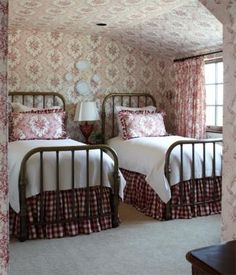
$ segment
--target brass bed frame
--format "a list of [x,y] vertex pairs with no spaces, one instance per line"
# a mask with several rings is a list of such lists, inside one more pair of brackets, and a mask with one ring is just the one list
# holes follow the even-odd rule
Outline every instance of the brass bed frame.
[[[28,152],[22,160],[19,179],[20,218],[20,241],[25,241],[28,237],[28,226],[30,222],[27,217],[26,191],[27,183],[26,168],[27,170],[27,161],[32,155],[39,154],[40,168],[40,218],[38,222],[34,223],[35,226],[43,226],[47,223],[44,218],[44,183],[43,179],[44,175],[43,165],[44,155],[45,152],[55,152],[56,156],[55,160],[56,162],[56,184],[55,188],[56,196],[56,213],[55,220],[51,221],[50,224],[66,223],[71,222],[76,222],[78,223],[84,219],[92,220],[90,219],[111,215],[112,219],[112,227],[117,227],[119,224],[118,212],[119,194],[120,179],[118,167],[118,160],[115,152],[109,146],[100,144],[102,145],[89,145],[49,147],[41,147],[35,148]],[[59,181],[59,160],[60,152],[64,152],[66,151],[71,152],[71,180],[72,202],[72,219],[60,219],[60,209],[59,194],[60,190]],[[75,164],[74,160],[75,152],[79,151],[86,151],[86,199],[85,203],[86,213],[86,217],[81,217],[75,213],[75,196],[74,198],[75,190]],[[98,215],[92,215],[90,211],[90,195],[89,191],[90,187],[89,178],[89,153],[93,150],[100,150],[100,197],[98,204]],[[104,213],[102,207],[103,183],[103,154],[108,152],[114,161],[113,178],[113,192],[110,192],[111,213]],[[27,98],[32,97],[31,105],[36,108],[36,101],[37,97],[43,97],[43,108],[46,107],[48,98],[52,100],[52,105],[55,106],[59,101],[65,111],[65,100],[61,94],[52,92],[11,92],[9,93],[12,103],[16,99],[22,98],[23,105],[27,100]]]
[[[179,145],[180,147],[180,203],[176,204],[172,203],[171,199],[166,205],[165,216],[166,220],[171,219],[171,209],[175,207],[182,207],[189,206],[192,208],[196,205],[201,205],[220,201],[220,198],[215,198],[215,191],[214,191],[213,198],[209,200],[206,199],[206,189],[204,186],[204,193],[202,201],[195,201],[195,189],[191,187],[191,201],[187,204],[183,202],[184,197],[184,193],[182,187],[184,166],[183,159],[183,147],[186,143],[192,145],[191,177],[192,182],[196,183],[195,172],[195,144],[202,144],[203,152],[203,179],[205,184],[206,178],[206,170],[205,172],[206,164],[206,144],[212,144],[213,151],[212,168],[212,178],[214,182],[214,190],[216,185],[216,152],[215,154],[216,147],[216,143],[222,143],[222,138],[215,139],[189,140],[178,141],[172,144],[168,149],[166,153],[165,160],[165,164],[164,169],[166,177],[171,188],[170,181],[171,172],[170,163],[170,157],[173,150]],[[144,107],[149,105],[156,106],[156,102],[153,96],[147,93],[111,93],[105,97],[102,106],[102,127],[103,143],[105,143],[108,139],[118,135],[118,128],[116,120],[116,113],[115,106],[140,107]],[[106,127],[108,120],[112,122],[112,127],[110,129]],[[110,107],[110,111],[108,111],[108,107]]]

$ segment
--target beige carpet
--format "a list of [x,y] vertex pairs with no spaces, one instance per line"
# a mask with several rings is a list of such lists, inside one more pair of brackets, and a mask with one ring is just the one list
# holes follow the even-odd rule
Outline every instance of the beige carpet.
[[10,275],[77,275],[176,275],[183,275],[191,274],[191,265],[186,261],[185,256],[186,252],[193,249],[221,242],[220,241],[220,215],[196,218],[188,220],[176,220],[164,222],[160,222],[147,217],[138,212],[133,207],[123,204],[120,207],[120,215],[123,223],[116,229],[112,229],[89,235],[83,235],[67,238],[48,240],[27,241],[23,243],[16,241],[11,241],[10,246]]

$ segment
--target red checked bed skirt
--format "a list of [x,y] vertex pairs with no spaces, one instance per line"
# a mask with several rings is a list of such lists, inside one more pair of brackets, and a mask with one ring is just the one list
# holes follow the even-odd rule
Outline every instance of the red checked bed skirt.
[[[28,227],[29,239],[48,238],[56,238],[68,236],[73,236],[81,234],[88,234],[112,228],[112,222],[110,198],[110,188],[104,187],[103,192],[102,205],[103,213],[108,213],[108,215],[97,218],[90,219],[84,219],[80,222],[76,222],[53,224],[49,223],[55,220],[56,212],[56,193],[53,191],[44,192],[44,209],[46,225],[42,226],[37,226],[32,223],[35,221],[39,221],[40,215],[40,196],[38,195],[27,199],[28,219],[30,223]],[[60,191],[60,217],[64,219],[72,218],[72,198],[71,200],[72,193],[69,189],[65,191]],[[75,200],[76,214],[80,217],[86,217],[85,205],[86,199],[86,188],[75,189]],[[90,187],[90,210],[92,215],[98,215],[100,191],[100,187]],[[19,236],[20,222],[19,215],[10,208],[10,235],[18,238]]]
[[[195,201],[203,201],[204,190],[206,190],[206,200],[212,198],[213,193],[215,194],[215,198],[220,201],[215,202],[207,203],[199,205],[194,205],[194,207],[186,206],[182,206],[172,207],[171,216],[172,219],[190,218],[199,216],[203,216],[215,214],[219,214],[221,211],[221,177],[217,177],[215,181],[211,179],[207,179],[205,183],[200,179],[196,180],[195,184],[191,181],[186,181],[182,183],[184,194],[184,203],[189,203],[192,192],[192,188],[194,185],[195,193]],[[158,195],[155,192],[145,181],[145,175],[133,172],[127,170],[121,169],[122,174],[126,180],[125,195],[124,201],[129,204],[133,206],[138,210],[146,215],[159,220],[165,220],[165,216],[166,204],[162,202]],[[172,204],[178,204],[180,201],[180,186],[181,185],[177,184],[171,187],[172,199]]]

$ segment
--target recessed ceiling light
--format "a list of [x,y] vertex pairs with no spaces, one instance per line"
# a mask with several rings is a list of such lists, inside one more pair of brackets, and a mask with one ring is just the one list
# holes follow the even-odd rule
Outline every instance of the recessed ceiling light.
[[107,24],[105,23],[96,23],[97,26],[107,26]]

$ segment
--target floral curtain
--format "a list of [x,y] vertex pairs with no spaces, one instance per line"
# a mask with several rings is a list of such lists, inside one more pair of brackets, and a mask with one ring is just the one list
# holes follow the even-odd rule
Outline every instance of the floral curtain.
[[176,126],[177,134],[182,136],[201,139],[205,137],[205,112],[206,108],[205,103],[205,97],[204,74],[204,60],[203,56],[198,58],[194,58],[183,61],[179,61],[175,62],[174,66],[176,77],[176,99],[175,103],[176,117]]

